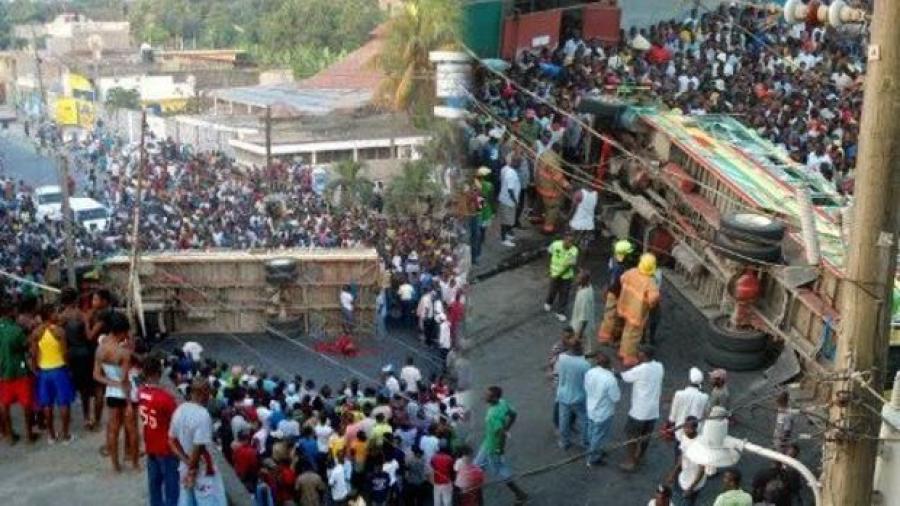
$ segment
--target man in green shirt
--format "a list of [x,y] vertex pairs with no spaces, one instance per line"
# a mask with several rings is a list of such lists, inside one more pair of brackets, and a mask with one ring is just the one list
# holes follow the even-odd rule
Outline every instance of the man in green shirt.
[[477,170],[476,175],[475,185],[479,192],[479,208],[478,215],[479,235],[477,238],[478,244],[477,251],[481,252],[481,246],[483,243],[488,229],[494,215],[494,184],[490,181],[491,171],[489,168],[482,166]]
[[484,397],[489,406],[485,418],[485,427],[483,441],[474,462],[488,474],[498,479],[503,480],[516,497],[516,504],[522,504],[528,499],[528,495],[511,479],[513,474],[505,458],[505,446],[508,432],[515,422],[517,415],[516,411],[502,397],[502,389],[498,386],[489,386]]
[[28,339],[23,329],[12,318],[12,307],[4,301],[0,307],[0,430],[10,444],[14,444],[21,438],[12,431],[11,416],[11,409],[13,404],[18,404],[22,406],[24,413],[26,436],[29,442],[35,441],[37,437],[33,430],[32,423],[32,384],[26,364],[26,352],[28,348]]
[[723,475],[723,486],[725,490],[717,496],[713,506],[752,506],[753,500],[752,495],[741,489],[740,485],[741,479],[741,474],[739,470],[735,469],[727,469]]
[[565,322],[569,293],[575,273],[578,254],[578,250],[573,241],[573,235],[569,232],[560,240],[554,241],[549,247],[550,260],[549,273],[550,281],[548,293],[544,306],[545,312],[553,309],[559,322]]

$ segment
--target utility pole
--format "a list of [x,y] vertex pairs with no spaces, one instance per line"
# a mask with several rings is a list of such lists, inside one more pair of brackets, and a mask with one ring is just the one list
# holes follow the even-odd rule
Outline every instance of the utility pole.
[[67,282],[70,288],[76,288],[75,255],[74,239],[75,231],[73,224],[75,218],[71,211],[70,200],[69,182],[70,178],[69,173],[68,159],[64,153],[58,152],[58,173],[59,183],[62,195],[62,202],[61,206],[62,216],[62,221],[64,233],[65,260],[67,275]]
[[267,174],[271,174],[271,164],[272,158],[271,147],[272,125],[272,114],[271,105],[266,107],[265,124],[265,130],[266,164]]
[[46,94],[43,81],[42,73],[41,62],[37,47],[37,38],[34,24],[31,25],[33,55],[36,68],[36,78],[37,78],[40,96],[40,105],[39,118],[41,124],[45,118],[47,106]]
[[900,33],[896,23],[900,16],[900,3],[896,0],[875,0],[871,26],[856,174],[854,220],[857,225],[851,232],[846,271],[841,290],[840,321],[835,368],[841,379],[833,385],[829,416],[831,429],[827,432],[824,452],[823,495],[826,506],[863,506],[873,504],[873,472],[879,443],[878,436],[880,400],[860,385],[857,379],[861,372],[871,388],[880,391],[884,380],[890,329],[892,291],[896,269],[898,219],[898,199],[900,195],[900,148],[896,140],[900,137]]
[[[141,217],[142,197],[142,190],[146,161],[146,154],[145,143],[147,122],[146,121],[146,110],[142,110],[141,119],[141,132],[139,152],[139,163],[136,176],[136,188],[131,235],[131,246],[129,272],[127,284],[126,313],[132,328],[135,329],[134,310],[135,296],[137,287],[139,256],[139,243],[140,239],[139,226]],[[140,320],[143,324],[143,315]]]

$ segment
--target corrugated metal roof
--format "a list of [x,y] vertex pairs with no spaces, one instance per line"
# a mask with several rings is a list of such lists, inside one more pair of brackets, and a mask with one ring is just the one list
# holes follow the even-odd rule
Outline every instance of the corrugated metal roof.
[[369,103],[373,94],[372,90],[350,89],[300,89],[292,84],[281,84],[279,85],[264,85],[220,89],[211,91],[210,95],[219,99],[231,102],[259,107],[266,107],[270,106],[282,109],[286,108],[295,111],[299,114],[316,115],[325,115],[337,110],[344,110],[361,108]]

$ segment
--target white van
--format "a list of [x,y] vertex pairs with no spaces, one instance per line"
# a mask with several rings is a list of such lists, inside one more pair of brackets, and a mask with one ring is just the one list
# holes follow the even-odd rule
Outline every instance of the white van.
[[109,210],[99,202],[91,198],[85,197],[74,197],[70,199],[70,206],[73,216],[74,221],[90,231],[102,231],[107,229],[109,218]]
[[63,198],[62,192],[60,187],[56,185],[48,185],[37,187],[34,192],[34,197],[36,208],[37,219],[42,220],[47,216],[52,220],[59,220],[61,217],[61,209]]

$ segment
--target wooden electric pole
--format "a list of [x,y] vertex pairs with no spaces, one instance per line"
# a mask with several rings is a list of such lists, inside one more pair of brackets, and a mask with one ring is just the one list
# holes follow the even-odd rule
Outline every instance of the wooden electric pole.
[[74,236],[76,232],[74,226],[75,217],[71,210],[69,185],[70,177],[69,173],[68,158],[61,151],[57,153],[58,167],[58,176],[60,188],[62,195],[61,212],[62,210],[62,221],[64,234],[65,262],[67,277],[67,283],[69,287],[76,288],[75,255]]
[[841,288],[840,321],[835,369],[843,378],[833,386],[830,413],[830,428],[824,450],[823,497],[827,506],[867,506],[872,504],[873,476],[878,444],[880,400],[851,377],[864,373],[871,389],[882,391],[889,343],[892,293],[896,270],[898,215],[900,191],[900,76],[900,29],[896,24],[900,16],[900,3],[896,0],[876,0],[871,18],[871,27],[855,182],[854,226],[847,253],[846,276]]
[[[146,118],[146,110],[142,110],[141,119],[141,133],[139,149],[139,162],[136,177],[136,187],[131,234],[131,246],[129,272],[127,284],[126,311],[132,329],[136,329],[134,315],[139,263],[140,241],[139,227],[141,218],[143,184],[146,162],[146,152],[145,143],[147,123]],[[143,323],[143,316],[139,320]]]
[[271,174],[271,164],[272,158],[271,147],[272,125],[272,111],[271,106],[266,106],[265,125],[265,137],[266,159],[266,166],[267,174]]

